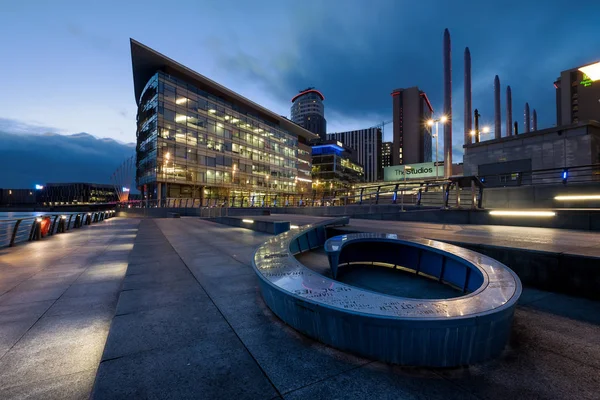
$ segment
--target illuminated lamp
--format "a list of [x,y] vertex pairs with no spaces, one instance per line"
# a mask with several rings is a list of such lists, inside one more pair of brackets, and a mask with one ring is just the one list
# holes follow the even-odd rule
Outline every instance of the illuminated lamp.
[[600,80],[600,62],[599,62],[578,68],[578,70],[582,72],[587,75],[592,82]]
[[530,210],[523,211],[498,210],[494,211],[490,211],[489,214],[493,216],[499,216],[520,217],[553,217],[557,214],[552,211],[528,211]]
[[571,201],[596,200],[600,200],[600,195],[559,195],[561,196],[557,196],[553,199],[563,201]]
[[242,222],[246,223],[250,223],[250,224],[254,223],[254,220],[248,219],[242,219]]

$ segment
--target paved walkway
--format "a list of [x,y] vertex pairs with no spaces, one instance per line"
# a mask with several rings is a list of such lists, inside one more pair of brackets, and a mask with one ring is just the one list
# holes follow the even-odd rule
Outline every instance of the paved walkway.
[[[357,229],[368,232],[400,233],[409,236],[423,237],[436,240],[488,245],[568,254],[587,256],[600,257],[600,232],[592,232],[561,229],[491,225],[460,225],[425,223],[399,221],[373,220],[350,218],[350,229]],[[268,217],[260,217],[278,220],[288,220],[293,224],[300,225],[326,219],[328,217],[316,217],[300,215],[274,214]]]
[[118,293],[127,267],[127,258],[137,231],[138,220],[111,219],[106,221],[62,234],[40,241],[0,250],[0,398],[76,399],[89,397],[116,305]]
[[297,333],[274,316],[263,302],[250,261],[256,246],[268,239],[269,235],[190,218],[137,221],[117,218],[63,235],[11,249],[0,250],[0,398],[81,399],[130,399],[134,398],[335,399],[389,398],[394,399],[530,399],[597,399],[600,392],[600,303],[534,290],[525,290],[516,314],[511,344],[500,359],[471,367],[441,370],[393,366],[368,360],[327,347]]
[[526,290],[516,316],[512,341],[501,359],[465,368],[442,370],[393,366],[368,360],[332,349],[299,334],[273,315],[262,300],[250,262],[254,250],[268,235],[190,218],[143,221],[135,246],[97,379],[93,395],[95,399],[130,398],[342,399],[379,398],[402,399],[488,399],[557,398],[596,399],[600,388],[600,303],[532,290]]

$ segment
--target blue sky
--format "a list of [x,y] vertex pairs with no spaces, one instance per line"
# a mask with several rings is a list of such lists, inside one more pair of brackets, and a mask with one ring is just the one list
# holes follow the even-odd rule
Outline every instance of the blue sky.
[[[553,82],[561,71],[600,59],[600,4],[597,0],[569,1],[470,1],[335,0],[171,1],[60,1],[31,0],[4,2],[0,16],[2,47],[0,106],[1,129],[18,133],[39,132],[73,133],[84,132],[125,142],[135,141],[135,114],[129,41],[132,37],[268,108],[282,115],[289,115],[290,98],[300,89],[314,85],[324,93],[328,131],[364,128],[391,119],[391,92],[394,88],[416,86],[426,91],[436,111],[442,108],[442,40],[444,28],[450,28],[453,49],[454,121],[454,144],[459,152],[462,139],[462,118],[463,52],[466,45],[471,49],[473,78],[473,107],[479,109],[485,123],[493,123],[493,78],[498,73],[502,87],[503,121],[506,84],[512,85],[513,118],[521,122],[525,101],[538,111],[538,127],[550,127],[555,121]],[[387,125],[386,138],[391,138],[392,126]]]

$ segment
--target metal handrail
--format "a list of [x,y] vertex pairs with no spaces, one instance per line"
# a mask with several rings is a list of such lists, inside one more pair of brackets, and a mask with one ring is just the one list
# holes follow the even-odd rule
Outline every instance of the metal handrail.
[[[62,213],[47,213],[35,216],[30,216],[0,219],[0,247],[11,247],[18,243],[40,239],[51,236],[58,233],[63,233],[75,228],[81,228],[84,224],[88,225],[94,222],[98,222],[113,217],[115,212],[114,210]],[[50,220],[47,233],[42,232],[41,222],[45,219]]]

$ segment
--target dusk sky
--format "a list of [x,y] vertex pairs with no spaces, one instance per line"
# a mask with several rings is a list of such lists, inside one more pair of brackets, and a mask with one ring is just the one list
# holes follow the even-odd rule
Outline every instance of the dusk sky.
[[[484,124],[493,123],[493,81],[496,74],[500,75],[504,124],[505,85],[512,85],[513,115],[522,130],[524,102],[537,110],[540,129],[555,124],[555,98],[553,82],[563,70],[600,60],[600,4],[599,0],[576,1],[470,1],[331,0],[175,1],[93,1],[35,1],[3,1],[0,23],[2,50],[0,104],[0,130],[18,133],[88,133],[125,142],[135,142],[135,104],[133,90],[129,37],[137,40],[279,114],[289,116],[290,99],[300,90],[312,85],[323,92],[328,132],[365,128],[391,118],[391,91],[396,88],[418,86],[427,93],[438,115],[442,107],[442,41],[444,29],[449,28],[452,37],[453,69],[454,144],[457,150],[462,146],[463,52],[466,45],[471,49],[473,78],[473,108],[479,108]],[[386,139],[391,140],[392,124],[385,126]]]

